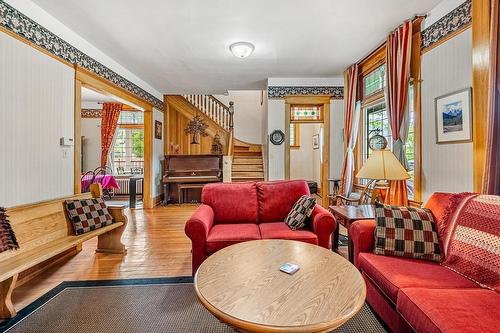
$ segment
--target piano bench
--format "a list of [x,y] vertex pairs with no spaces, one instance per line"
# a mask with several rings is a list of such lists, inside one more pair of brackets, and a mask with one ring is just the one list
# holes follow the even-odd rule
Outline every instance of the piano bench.
[[205,184],[187,183],[178,183],[178,191],[179,205],[183,203],[184,195],[184,190],[191,189],[201,189],[203,188]]

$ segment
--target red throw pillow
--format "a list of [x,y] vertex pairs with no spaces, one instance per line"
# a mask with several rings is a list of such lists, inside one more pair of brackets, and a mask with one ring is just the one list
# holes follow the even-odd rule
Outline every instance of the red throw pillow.
[[500,197],[489,195],[479,195],[468,200],[463,206],[461,210],[450,222],[451,238],[448,246],[446,258],[442,265],[474,281],[483,286],[494,290],[500,293]]
[[440,262],[441,258],[438,238],[432,214],[429,209],[410,207],[400,207],[378,204],[375,206],[375,219],[376,223],[375,234],[375,245],[374,254],[406,257]]

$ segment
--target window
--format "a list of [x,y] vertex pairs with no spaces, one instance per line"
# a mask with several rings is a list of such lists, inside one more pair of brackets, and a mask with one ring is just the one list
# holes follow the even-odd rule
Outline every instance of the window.
[[386,106],[385,102],[383,102],[369,107],[365,109],[366,111],[365,121],[366,127],[365,154],[364,158],[365,160],[370,156],[372,151],[368,144],[368,140],[372,135],[377,134],[383,135],[387,139],[388,143],[388,148],[391,149],[392,145],[392,136],[390,128]]
[[382,65],[368,74],[363,78],[363,96],[366,97],[382,91],[386,84],[385,71],[385,65]]
[[144,114],[141,112],[122,111],[119,118],[113,150],[113,165],[116,173],[121,174],[142,173],[144,166],[144,130],[143,126],[144,120]]
[[290,114],[290,119],[293,123],[298,121],[300,122],[315,121],[323,121],[322,110],[323,109],[322,105],[294,105],[290,107],[291,116]]
[[295,123],[296,124],[292,123],[290,125],[290,147],[295,148],[300,148],[299,126],[299,124]]
[[407,141],[405,146],[405,150],[407,162],[407,167],[410,177],[407,181],[407,185],[408,195],[409,199],[414,199],[415,162],[415,123],[414,100],[414,92],[413,85],[410,85],[408,95],[409,117],[409,125],[408,136]]

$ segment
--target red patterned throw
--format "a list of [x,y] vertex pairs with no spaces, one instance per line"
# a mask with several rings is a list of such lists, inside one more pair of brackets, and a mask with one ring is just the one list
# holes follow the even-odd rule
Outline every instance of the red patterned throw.
[[423,208],[405,207],[400,207],[378,204],[375,206],[375,219],[376,223],[375,236],[375,244],[374,253],[381,255],[397,256],[435,261],[440,261],[441,259],[438,237],[432,213],[427,209]]
[[15,236],[14,232],[11,226],[6,213],[6,209],[0,206],[0,253],[9,250],[18,249],[19,247],[18,243]]
[[482,286],[500,292],[500,196],[481,195],[467,198],[461,207],[461,209],[455,213],[450,222],[451,238],[448,244],[446,260],[443,263],[444,266],[476,282]]

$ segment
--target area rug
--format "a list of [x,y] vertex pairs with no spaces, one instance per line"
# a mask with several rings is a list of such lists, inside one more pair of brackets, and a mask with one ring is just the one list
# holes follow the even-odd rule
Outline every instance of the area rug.
[[[191,277],[175,278],[141,279],[64,282],[18,313],[16,317],[0,326],[0,332],[17,333],[32,333],[36,332],[53,333],[69,332],[80,333],[133,333],[137,332],[152,333],[192,333],[199,332],[230,333],[237,332],[214,317],[197,301]],[[368,333],[386,333],[386,331],[366,304],[360,312],[344,325],[332,332],[339,333],[363,332]]]

